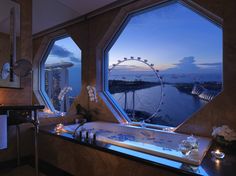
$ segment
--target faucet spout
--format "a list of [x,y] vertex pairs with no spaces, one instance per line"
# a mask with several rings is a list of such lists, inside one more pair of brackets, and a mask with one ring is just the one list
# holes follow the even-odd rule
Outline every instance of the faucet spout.
[[75,129],[73,133],[73,137],[75,137],[78,129],[86,123],[87,121],[88,120],[84,119],[80,122],[82,123],[79,123],[77,127]]

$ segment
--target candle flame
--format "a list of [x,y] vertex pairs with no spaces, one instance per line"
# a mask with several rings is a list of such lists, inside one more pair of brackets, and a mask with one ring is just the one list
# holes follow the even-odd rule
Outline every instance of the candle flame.
[[49,109],[46,108],[43,110],[45,113],[52,114],[54,113]]

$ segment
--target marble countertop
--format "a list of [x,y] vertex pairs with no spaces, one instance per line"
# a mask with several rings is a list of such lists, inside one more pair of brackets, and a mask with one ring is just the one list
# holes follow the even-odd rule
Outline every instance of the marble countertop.
[[43,105],[0,105],[0,111],[13,110],[33,110],[44,109],[45,106]]

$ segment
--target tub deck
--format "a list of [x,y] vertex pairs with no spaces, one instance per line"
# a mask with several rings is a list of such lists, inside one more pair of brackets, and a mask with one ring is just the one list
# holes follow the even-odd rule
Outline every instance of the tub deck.
[[[211,140],[207,138],[203,137],[197,137],[199,145],[198,153],[191,153],[187,156],[183,155],[181,151],[179,151],[179,145],[181,141],[186,139],[189,135],[171,132],[159,131],[160,130],[145,129],[138,127],[129,126],[112,123],[98,122],[91,122],[87,123],[81,127],[96,134],[96,140],[104,143],[111,144],[122,147],[146,153],[178,161],[193,165],[200,165],[211,144]],[[75,125],[69,125],[64,127],[68,132],[72,133],[79,124],[73,124]]]

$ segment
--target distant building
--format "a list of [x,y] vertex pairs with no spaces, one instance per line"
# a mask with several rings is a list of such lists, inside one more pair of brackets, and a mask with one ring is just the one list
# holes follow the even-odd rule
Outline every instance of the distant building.
[[70,62],[62,62],[58,63],[50,64],[45,64],[45,90],[53,105],[56,110],[63,112],[67,112],[70,106],[70,103],[69,96],[66,94],[63,100],[61,102],[58,98],[58,96],[63,88],[70,86],[69,85],[69,73],[68,68],[73,66],[74,64]]

